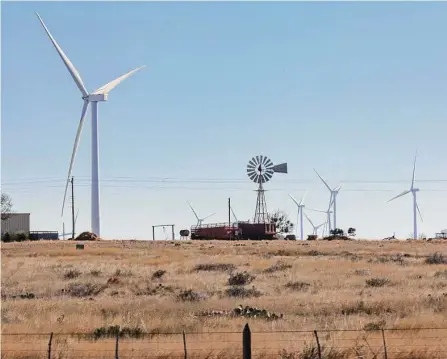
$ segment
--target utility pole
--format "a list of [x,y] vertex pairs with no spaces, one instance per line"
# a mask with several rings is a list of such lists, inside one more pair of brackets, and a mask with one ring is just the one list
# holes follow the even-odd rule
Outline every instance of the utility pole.
[[230,240],[232,239],[231,224],[231,201],[229,197],[228,200],[228,220],[230,232],[229,238]]
[[71,180],[71,184],[72,200],[72,238],[74,241],[75,237],[75,214],[74,199],[74,179],[72,176]]

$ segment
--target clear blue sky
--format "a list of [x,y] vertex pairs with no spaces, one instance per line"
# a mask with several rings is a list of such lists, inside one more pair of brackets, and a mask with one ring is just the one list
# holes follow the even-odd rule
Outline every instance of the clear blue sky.
[[[314,209],[327,207],[329,193],[312,170],[314,166],[332,186],[344,183],[338,198],[338,225],[343,228],[355,226],[360,237],[408,236],[412,229],[412,200],[410,195],[386,204],[386,200],[409,188],[415,149],[420,148],[416,173],[423,223],[419,223],[420,231],[428,235],[447,227],[447,168],[446,164],[447,104],[447,3],[321,3],[262,3],[46,2],[2,3],[2,188],[12,196],[17,211],[31,213],[32,230],[62,230],[60,212],[66,175],[82,104],[81,95],[33,12],[38,11],[54,36],[79,71],[89,92],[141,64],[147,67],[111,91],[108,102],[99,104],[102,235],[106,238],[150,238],[152,224],[175,223],[177,231],[196,223],[186,201],[190,200],[201,216],[216,212],[210,221],[226,221],[228,196],[239,219],[252,218],[255,207],[255,186],[244,174],[249,158],[263,153],[276,162],[289,162],[289,175],[276,174],[266,186],[268,209],[282,208],[296,218],[296,208],[287,195],[288,191],[298,198],[308,189],[306,204]],[[74,167],[76,204],[79,209],[78,230],[90,229],[90,116],[89,112]],[[322,222],[325,215],[309,212],[315,222]],[[69,229],[70,209],[63,219]],[[165,238],[161,228],[156,236]]]

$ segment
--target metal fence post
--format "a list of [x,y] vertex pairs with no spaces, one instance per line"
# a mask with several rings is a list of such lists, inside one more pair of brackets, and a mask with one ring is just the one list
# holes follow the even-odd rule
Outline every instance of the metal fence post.
[[316,340],[318,353],[318,358],[321,359],[322,359],[321,347],[320,344],[317,332],[318,331],[314,330],[314,335]]
[[251,359],[251,332],[248,323],[244,326],[243,335],[243,359]]
[[52,333],[51,331],[49,340],[48,345],[48,359],[51,359],[51,350],[52,346],[53,332]]
[[120,334],[118,330],[116,334],[115,351],[115,359],[119,359],[119,334]]
[[387,350],[386,342],[385,337],[384,330],[383,328],[381,329],[382,335],[383,344],[384,350],[384,359],[388,359]]
[[186,335],[184,329],[183,332],[183,337],[184,353],[184,359],[187,359],[187,352],[186,339]]

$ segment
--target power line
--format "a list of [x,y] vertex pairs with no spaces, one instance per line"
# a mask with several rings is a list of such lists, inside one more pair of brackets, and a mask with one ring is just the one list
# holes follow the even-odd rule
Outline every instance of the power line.
[[[144,178],[132,177],[110,177],[101,179],[102,183],[114,182],[119,183],[127,182],[134,183],[209,183],[247,183],[247,178],[193,178],[159,177],[148,177]],[[11,186],[23,184],[35,184],[49,182],[61,182],[65,183],[66,179],[62,178],[29,178],[27,179],[20,179],[7,181],[2,183],[2,186]],[[333,182],[344,184],[386,184],[409,183],[408,179],[404,180],[364,180],[359,179],[355,180],[338,180]],[[291,183],[304,184],[319,183],[319,180],[299,179],[281,179],[277,182],[284,183]],[[422,179],[414,181],[420,183],[447,183],[447,179]],[[90,183],[91,179],[86,176],[78,176],[78,181]]]

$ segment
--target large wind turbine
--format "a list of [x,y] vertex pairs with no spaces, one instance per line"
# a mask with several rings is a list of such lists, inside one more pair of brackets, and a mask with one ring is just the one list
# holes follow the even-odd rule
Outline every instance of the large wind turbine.
[[88,106],[91,102],[92,127],[91,158],[91,226],[91,231],[100,237],[100,217],[99,194],[99,157],[98,152],[99,148],[98,143],[98,102],[107,101],[109,92],[124,80],[145,66],[142,66],[123,75],[110,82],[90,93],[86,89],[81,78],[79,73],[52,36],[39,14],[35,12],[40,22],[65,65],[82,94],[82,98],[84,102],[72,152],[65,189],[61,215],[63,215],[64,206],[67,192],[68,185],[82,130],[85,116]]
[[413,235],[414,239],[418,239],[417,224],[417,216],[416,211],[418,212],[421,219],[421,221],[423,221],[421,213],[418,206],[416,198],[416,194],[419,190],[420,189],[414,187],[415,175],[415,170],[417,155],[417,151],[414,160],[414,162],[412,180],[411,184],[410,189],[403,192],[387,201],[388,202],[392,201],[411,192],[413,196],[413,219],[414,233]]
[[[341,188],[341,185],[332,189],[327,183],[319,174],[314,168],[315,172],[330,192],[330,196],[329,205],[328,211],[330,211],[331,207],[333,207],[333,225],[334,229],[337,228],[336,221],[336,198]],[[329,232],[332,228],[331,227],[331,223],[329,220]]]
[[313,229],[313,235],[318,235],[318,229],[325,225],[328,222],[325,222],[319,225],[315,226],[313,222],[311,220],[306,214],[305,212],[304,214],[305,216],[311,225]]
[[188,203],[195,216],[197,219],[197,226],[201,226],[204,220],[214,215],[216,213],[213,213],[203,218],[199,218],[197,214],[189,201],[188,202]]
[[297,231],[298,229],[298,220],[300,224],[300,239],[302,240],[304,239],[303,228],[303,209],[305,206],[303,202],[304,202],[304,199],[307,193],[307,190],[301,199],[300,202],[297,202],[294,197],[290,194],[289,195],[290,197],[294,202],[297,206],[298,209],[297,214]]

